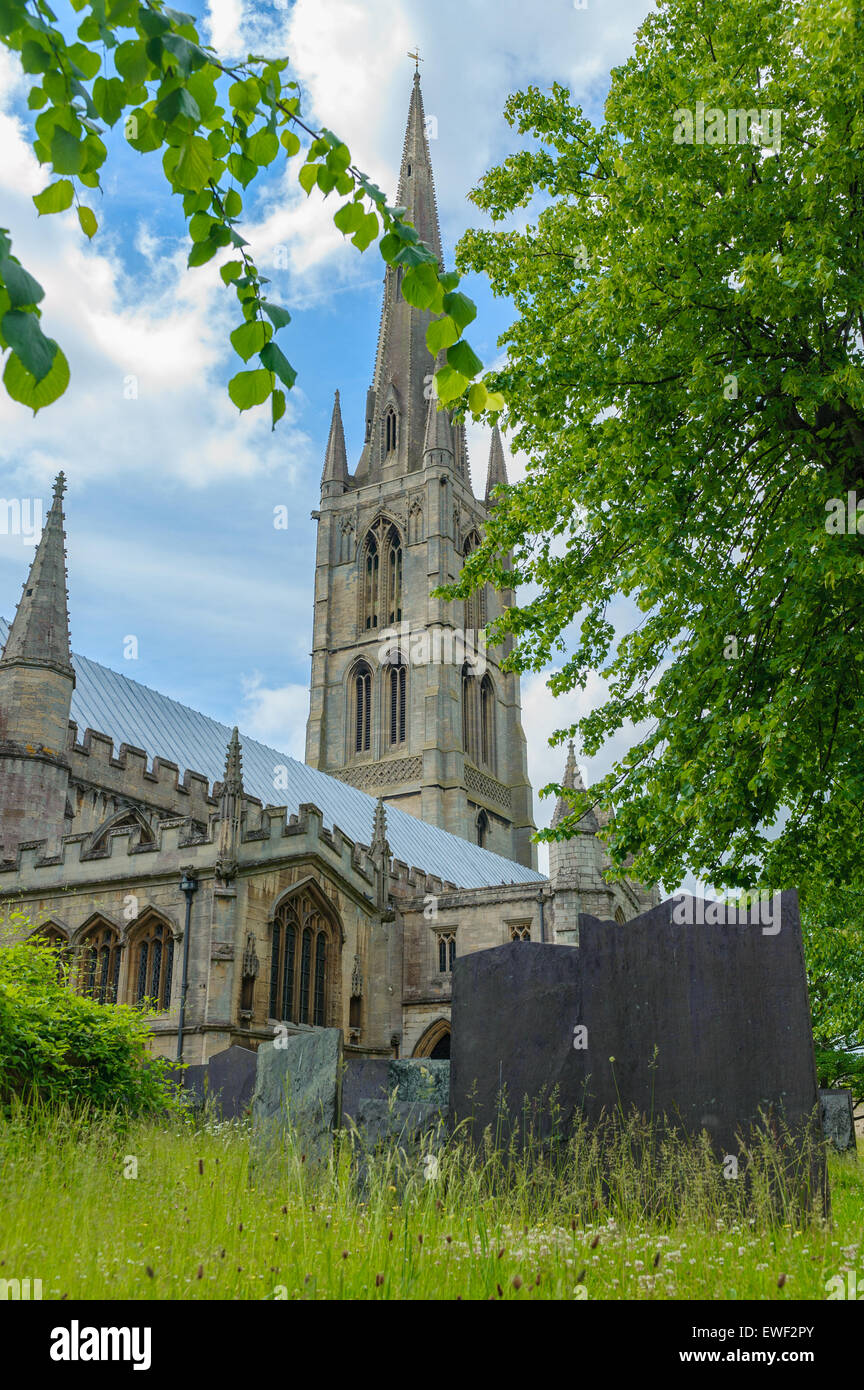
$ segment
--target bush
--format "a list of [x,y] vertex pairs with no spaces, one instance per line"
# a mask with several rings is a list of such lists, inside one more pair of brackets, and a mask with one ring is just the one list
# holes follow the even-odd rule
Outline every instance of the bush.
[[58,951],[44,940],[33,938],[0,948],[0,1105],[6,1110],[12,1097],[138,1114],[169,1110],[178,1104],[166,1061],[149,1056],[150,1036],[142,1012],[129,1006],[102,1004],[71,992],[58,965]]

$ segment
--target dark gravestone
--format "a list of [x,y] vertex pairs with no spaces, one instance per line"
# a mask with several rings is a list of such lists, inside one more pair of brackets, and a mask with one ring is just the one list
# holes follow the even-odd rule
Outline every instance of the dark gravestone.
[[[554,1090],[560,1110],[556,1123],[564,1128],[577,1110],[591,1122],[634,1109],[648,1116],[663,1117],[692,1134],[707,1130],[718,1154],[739,1154],[738,1132],[759,1125],[760,1111],[780,1116],[795,1130],[818,1127],[818,1095],[797,897],[792,891],[738,922],[736,915],[687,897],[668,901],[621,926],[581,914],[579,947],[520,942],[458,957],[453,971],[450,1124],[467,1120],[475,1140],[490,1125],[506,1140],[513,1124],[533,1115],[534,1133],[548,1134],[554,1126],[548,1103]],[[509,1112],[501,1118],[499,1096],[504,1087]],[[812,1180],[823,1184],[823,1168],[819,1164]]]
[[824,1137],[840,1152],[857,1154],[852,1092],[845,1088],[824,1088],[819,1091],[822,1126]]
[[258,1049],[255,1089],[252,1104],[253,1136],[258,1147],[277,1148],[293,1143],[310,1164],[325,1160],[330,1150],[333,1132],[339,1121],[342,1062],[342,1035],[340,1029],[316,1029],[263,1043]]
[[356,1129],[364,1146],[371,1148],[380,1142],[415,1143],[420,1135],[446,1124],[449,1092],[449,1062],[425,1058],[409,1059],[385,1059],[351,1058],[346,1061],[342,1086],[342,1124]]
[[390,1090],[389,1075],[390,1058],[374,1058],[348,1057],[345,1062],[342,1081],[341,1113],[343,1122],[356,1119],[362,1100],[386,1100]]
[[209,1095],[214,1099],[224,1119],[239,1118],[249,1111],[255,1086],[257,1055],[255,1051],[235,1044],[209,1058],[207,1082]]

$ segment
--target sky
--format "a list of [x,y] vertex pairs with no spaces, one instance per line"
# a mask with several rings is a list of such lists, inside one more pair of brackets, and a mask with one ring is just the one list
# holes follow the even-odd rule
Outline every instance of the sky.
[[[35,417],[0,391],[0,497],[50,501],[52,478],[64,470],[72,648],[302,759],[308,702],[316,509],[334,390],[340,388],[350,467],[357,465],[379,321],[384,266],[375,246],[361,255],[333,228],[331,205],[299,190],[295,163],[279,162],[247,192],[243,233],[272,284],[270,295],[294,315],[279,341],[299,373],[285,417],[271,434],[266,408],[240,415],[227,397],[226,384],[240,365],[227,340],[238,319],[234,297],[217,276],[219,260],[189,271],[183,213],[164,180],[159,153],[140,156],[125,143],[119,126],[109,135],[102,194],[93,195],[100,231],[88,245],[73,212],[39,219],[31,200],[51,179],[33,156],[25,80],[5,49],[0,49],[0,223],[11,231],[14,251],[44,287],[43,328],[61,344],[71,366],[67,395]],[[387,191],[395,192],[414,66],[407,54],[419,45],[445,258],[450,263],[460,234],[484,220],[467,196],[486,170],[519,147],[519,138],[502,116],[508,93],[563,82],[592,119],[600,121],[610,69],[626,60],[648,0],[532,0],[437,0],[279,0],[275,5],[213,0],[186,5],[223,58],[254,52],[289,57],[307,120],[340,133],[357,164]],[[603,682],[593,676],[585,692],[555,700],[541,672],[522,679],[530,777],[535,790],[562,776],[564,753],[547,739],[602,698]],[[482,277],[469,277],[463,286],[479,306],[470,342],[488,365],[501,356],[496,342],[513,317],[511,305],[493,298]],[[0,533],[0,613],[11,619],[34,550],[33,538]],[[489,447],[488,428],[468,426],[475,492],[482,492]],[[605,773],[626,745],[622,738],[580,766],[591,780]],[[548,825],[554,805],[534,797],[537,824]],[[273,527],[274,507],[288,505],[289,529]],[[504,440],[511,479],[522,475]],[[57,13],[65,29],[72,11],[60,4]]]

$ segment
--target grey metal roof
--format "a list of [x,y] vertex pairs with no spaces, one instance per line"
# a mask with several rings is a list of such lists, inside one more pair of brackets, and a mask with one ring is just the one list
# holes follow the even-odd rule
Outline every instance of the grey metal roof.
[[[117,752],[123,742],[177,764],[183,774],[187,769],[207,777],[211,784],[222,779],[231,728],[86,657],[72,654],[77,679],[70,712],[81,737],[86,728],[111,736]],[[375,800],[370,795],[241,733],[245,791],[266,804],[286,805],[290,814],[303,803],[312,803],[321,810],[326,827],[338,826],[351,840],[368,846],[371,842]],[[493,853],[392,806],[387,806],[387,837],[394,857],[464,889],[544,880],[542,873]],[[275,769],[284,767],[285,789],[274,789]],[[0,644],[5,643],[9,625],[0,617]]]

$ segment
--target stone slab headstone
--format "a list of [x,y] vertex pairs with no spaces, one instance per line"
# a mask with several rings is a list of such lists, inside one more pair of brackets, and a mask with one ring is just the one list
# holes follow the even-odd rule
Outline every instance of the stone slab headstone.
[[207,1089],[219,1107],[223,1118],[240,1118],[249,1111],[255,1087],[257,1056],[256,1051],[237,1045],[233,1045],[211,1057],[208,1064]]
[[316,1029],[263,1043],[258,1050],[255,1088],[252,1103],[253,1135],[257,1143],[266,1146],[282,1146],[293,1140],[309,1163],[321,1161],[329,1153],[333,1132],[339,1122],[342,1061],[342,1034],[340,1029]]
[[[817,1084],[797,896],[789,891],[737,922],[737,915],[680,895],[621,925],[580,914],[578,947],[521,941],[457,957],[453,971],[450,1124],[466,1120],[476,1140],[487,1125],[503,1124],[502,1140],[527,1107],[537,1132],[548,1135],[556,1123],[549,1111],[550,1092],[557,1092],[558,1124],[566,1125],[578,1109],[590,1122],[634,1108],[647,1115],[664,1115],[691,1134],[707,1129],[717,1152],[738,1154],[737,1132],[758,1124],[760,1111],[780,1112],[792,1128],[818,1126]],[[824,1165],[811,1178],[825,1194]],[[509,1112],[501,1121],[499,1098],[505,1088]]]
[[380,1142],[415,1143],[421,1135],[446,1124],[449,1098],[449,1061],[423,1058],[402,1059],[348,1058],[344,1069],[342,1091],[342,1124],[356,1128],[364,1145],[371,1148]]
[[343,1121],[356,1118],[361,1101],[365,1099],[383,1100],[389,1095],[389,1058],[371,1058],[350,1056],[345,1059],[342,1081],[341,1114]]
[[857,1154],[852,1091],[846,1088],[821,1088],[819,1092],[822,1125],[824,1136],[839,1152]]

